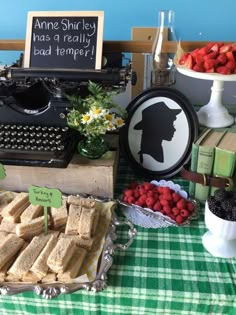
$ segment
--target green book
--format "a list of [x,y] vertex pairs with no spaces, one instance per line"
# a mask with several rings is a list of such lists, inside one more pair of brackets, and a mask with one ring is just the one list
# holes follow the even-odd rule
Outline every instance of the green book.
[[[233,130],[229,129],[229,130],[224,136],[216,147],[215,150],[215,155],[213,167],[213,175],[215,176],[228,177],[232,178],[234,174],[235,170],[236,160],[236,134]],[[214,187],[211,187],[211,195],[213,195],[215,190],[218,188]]]
[[[226,130],[218,130],[212,129],[203,139],[199,144],[198,152],[197,167],[196,172],[203,174],[209,175],[212,174],[213,165],[214,161],[215,148],[219,143],[222,138],[226,132]],[[207,199],[210,192],[210,187],[202,184],[196,183],[195,188],[195,198],[198,200],[202,203],[204,203],[206,199]]]
[[[195,172],[197,171],[197,167],[198,155],[199,144],[207,135],[211,130],[211,129],[207,128],[209,129],[204,129],[204,130],[197,139],[192,145],[191,154],[191,158],[190,167],[191,171]],[[195,187],[196,183],[192,181],[190,181],[189,184],[189,196],[193,198],[195,197]]]

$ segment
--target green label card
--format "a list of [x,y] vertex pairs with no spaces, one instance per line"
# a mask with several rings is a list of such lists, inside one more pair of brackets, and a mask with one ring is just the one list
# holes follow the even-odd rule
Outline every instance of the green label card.
[[29,189],[29,199],[32,205],[40,205],[46,207],[53,207],[58,208],[62,206],[62,195],[60,190],[58,189],[54,189],[45,187],[31,186]]
[[0,179],[4,179],[6,177],[6,173],[3,165],[1,163],[0,166]]
[[44,231],[46,236],[48,232],[48,207],[53,207],[58,208],[62,206],[62,196],[61,191],[57,189],[53,189],[45,187],[31,186],[29,189],[29,199],[31,204],[36,205],[40,205],[44,207]]

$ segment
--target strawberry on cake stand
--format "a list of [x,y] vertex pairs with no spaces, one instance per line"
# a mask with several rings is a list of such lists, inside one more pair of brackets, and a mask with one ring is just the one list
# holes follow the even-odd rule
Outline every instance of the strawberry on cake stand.
[[228,81],[236,81],[236,44],[224,44],[223,42],[217,43],[212,42],[202,48],[198,48],[191,52],[182,54],[177,66],[177,70],[181,73],[187,76],[203,80],[210,80],[214,82],[211,88],[211,95],[209,103],[200,108],[197,114],[200,125],[212,128],[228,127],[234,123],[234,119],[233,117],[222,103],[222,94],[224,90],[224,83]]
[[236,74],[231,74],[227,75],[215,73],[203,73],[194,71],[183,66],[178,66],[177,70],[184,75],[199,79],[208,80],[213,80],[213,84],[211,88],[211,95],[209,103],[201,107],[201,109],[197,112],[198,118],[200,125],[205,126],[211,128],[217,128],[230,126],[234,123],[234,119],[232,115],[230,115],[226,107],[222,103],[222,94],[224,90],[224,83],[227,81],[236,81]]

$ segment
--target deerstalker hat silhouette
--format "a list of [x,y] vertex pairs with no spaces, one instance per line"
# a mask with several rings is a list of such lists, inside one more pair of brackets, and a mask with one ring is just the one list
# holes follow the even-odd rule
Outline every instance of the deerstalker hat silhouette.
[[156,127],[151,124],[150,126],[150,123],[155,121],[156,124],[160,119],[164,124],[166,122],[162,119],[167,116],[169,120],[170,119],[175,120],[177,115],[183,110],[179,109],[172,109],[167,106],[164,102],[158,102],[146,108],[142,111],[142,120],[135,125],[134,128],[136,130],[142,130],[145,128],[154,128]]

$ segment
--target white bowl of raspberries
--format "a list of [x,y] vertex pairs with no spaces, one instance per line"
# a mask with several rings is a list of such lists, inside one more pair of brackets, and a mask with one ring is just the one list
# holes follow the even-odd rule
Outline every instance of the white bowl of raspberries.
[[189,224],[190,220],[197,216],[196,206],[197,204],[194,200],[188,199],[188,195],[186,191],[182,190],[180,186],[171,181],[162,180],[158,181],[154,180],[155,181],[139,183],[133,182],[124,190],[122,195],[118,201],[123,205],[122,210],[123,214],[133,223],[140,226],[150,228],[155,228],[173,226],[179,226]]
[[234,192],[228,191],[223,188],[215,190],[214,196],[209,196],[205,204],[205,224],[209,231],[204,234],[202,239],[204,247],[214,256],[224,258],[231,258],[236,257],[236,193]]

